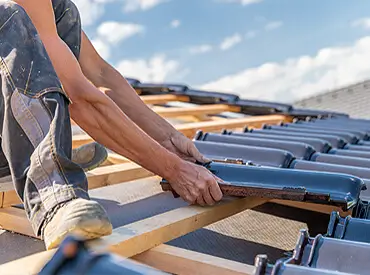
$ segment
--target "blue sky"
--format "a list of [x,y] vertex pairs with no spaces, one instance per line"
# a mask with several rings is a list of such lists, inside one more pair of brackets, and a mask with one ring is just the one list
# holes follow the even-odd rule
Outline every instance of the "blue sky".
[[247,98],[259,98],[288,102],[365,79],[370,77],[370,63],[365,59],[370,57],[370,1],[319,0],[130,0],[74,0],[80,9],[85,30],[100,53],[124,75],[137,78],[147,82],[179,82],[204,89],[232,92]]

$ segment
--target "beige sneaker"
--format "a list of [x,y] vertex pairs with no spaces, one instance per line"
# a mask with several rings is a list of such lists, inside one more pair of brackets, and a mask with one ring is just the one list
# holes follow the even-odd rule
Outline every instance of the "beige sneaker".
[[94,201],[79,198],[71,201],[62,206],[53,216],[49,222],[43,227],[43,238],[47,250],[58,247],[65,237],[70,234],[76,235],[86,240],[94,239],[112,234],[112,225],[103,207],[98,203]]

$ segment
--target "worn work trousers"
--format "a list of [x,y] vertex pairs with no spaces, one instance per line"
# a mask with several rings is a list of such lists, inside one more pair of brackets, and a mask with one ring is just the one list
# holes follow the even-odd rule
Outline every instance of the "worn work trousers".
[[[1,145],[0,157],[1,177],[11,174],[16,192],[24,203],[25,210],[36,235],[40,235],[40,231],[46,216],[65,202],[75,198],[84,198],[89,199],[87,191],[87,180],[84,172],[80,166],[71,161],[72,147],[72,134],[68,106],[70,102],[64,91],[45,49],[32,22],[22,7],[11,1],[5,0],[0,0],[0,67],[1,71],[0,86],[1,93],[0,102],[0,123]],[[58,33],[78,59],[81,37],[81,26],[78,10],[70,0],[52,0]]]

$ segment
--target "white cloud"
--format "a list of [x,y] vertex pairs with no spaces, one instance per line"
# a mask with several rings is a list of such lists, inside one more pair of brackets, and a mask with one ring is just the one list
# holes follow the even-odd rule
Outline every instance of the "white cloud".
[[143,59],[127,60],[122,61],[116,66],[118,71],[119,71],[126,77],[131,77],[139,79],[144,82],[163,82],[179,73],[180,69],[179,63],[174,60],[168,60],[165,55],[159,54],[152,57],[148,60]]
[[107,41],[108,43],[115,44],[119,42],[144,31],[144,27],[141,25],[130,23],[126,23],[110,21],[106,21],[101,24],[97,29],[97,33],[100,38]]
[[360,27],[366,29],[370,29],[370,18],[359,18],[361,19],[354,20],[351,25],[354,27]]
[[189,52],[192,54],[199,54],[206,53],[212,51],[213,47],[211,45],[207,44],[201,44],[203,45],[194,46],[189,49]]
[[240,4],[244,6],[252,4],[254,4],[262,2],[264,0],[215,0],[219,2],[230,3],[236,3]]
[[176,19],[176,20],[171,21],[170,25],[172,28],[176,28],[180,26],[181,22],[180,21]]
[[320,49],[315,56],[302,56],[288,59],[281,63],[267,63],[255,68],[249,68],[232,75],[225,76],[213,81],[200,86],[200,88],[205,89],[230,92],[238,94],[243,98],[272,100],[290,102],[325,91],[333,89],[370,78],[370,64],[363,61],[370,60],[370,35],[356,41],[353,45],[346,47],[335,47]]
[[79,10],[81,18],[82,24],[83,26],[87,26],[91,25],[104,14],[105,10],[105,4],[110,2],[114,2],[116,0],[73,0]]
[[[126,23],[110,21],[106,21],[99,25],[97,29],[97,34],[95,38],[91,41],[93,45],[97,51],[104,59],[108,59],[111,55],[111,47],[117,46],[118,43],[135,35],[144,32],[144,27],[140,25],[131,23]],[[105,0],[98,0],[101,1],[107,1]]]
[[237,33],[233,35],[225,38],[220,45],[220,49],[223,50],[227,50],[231,48],[242,41],[242,36],[241,38],[240,34]]
[[272,21],[274,22],[270,22],[265,25],[265,30],[268,31],[274,30],[280,28],[283,24],[283,22],[279,21]]
[[151,9],[160,4],[171,1],[169,0],[123,0],[124,2],[124,8],[123,8],[125,12],[133,12],[141,10],[143,11]]
[[96,38],[91,41],[94,47],[99,54],[103,59],[108,59],[111,55],[110,47],[109,44],[106,43],[101,40],[102,39]]

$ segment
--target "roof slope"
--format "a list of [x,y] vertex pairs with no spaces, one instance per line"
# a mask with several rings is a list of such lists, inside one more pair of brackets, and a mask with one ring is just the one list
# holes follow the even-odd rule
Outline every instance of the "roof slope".
[[355,84],[314,96],[295,102],[294,106],[298,108],[308,108],[313,109],[333,111],[346,113],[355,118],[370,118],[370,80],[366,80]]

